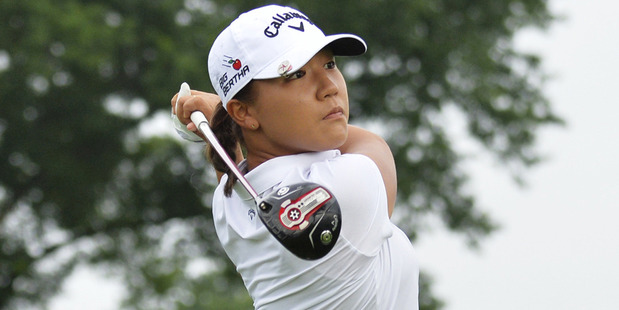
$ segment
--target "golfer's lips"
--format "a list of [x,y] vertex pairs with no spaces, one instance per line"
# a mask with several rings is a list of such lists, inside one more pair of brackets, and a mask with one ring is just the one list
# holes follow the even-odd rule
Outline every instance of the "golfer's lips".
[[334,119],[338,118],[345,117],[345,116],[343,108],[339,107],[336,107],[332,109],[323,119],[327,120],[328,119]]

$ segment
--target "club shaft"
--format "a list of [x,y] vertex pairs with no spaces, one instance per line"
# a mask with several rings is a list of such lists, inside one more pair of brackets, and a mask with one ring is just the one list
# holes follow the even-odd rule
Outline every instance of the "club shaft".
[[231,158],[222,146],[211,129],[209,125],[208,121],[202,112],[198,111],[193,111],[190,117],[192,121],[207,139],[211,145],[216,151],[235,175],[238,180],[253,199],[254,201],[258,202],[258,195],[239,169],[235,162]]

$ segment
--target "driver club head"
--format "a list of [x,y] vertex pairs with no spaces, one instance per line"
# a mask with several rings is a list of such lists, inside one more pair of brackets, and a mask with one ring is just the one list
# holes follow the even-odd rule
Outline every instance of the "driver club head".
[[324,257],[334,246],[340,234],[342,219],[340,207],[337,200],[333,194],[323,186],[309,182],[305,182],[282,187],[267,196],[258,203],[258,213],[261,220],[272,235],[287,249],[299,258],[313,260]]

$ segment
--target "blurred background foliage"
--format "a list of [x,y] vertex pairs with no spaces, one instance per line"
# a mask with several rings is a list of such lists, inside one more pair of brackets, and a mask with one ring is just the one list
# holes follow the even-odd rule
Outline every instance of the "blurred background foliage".
[[[2,0],[0,10],[0,309],[45,308],[77,265],[95,266],[120,279],[127,291],[123,306],[128,309],[251,309],[251,302],[242,282],[217,241],[209,207],[215,177],[202,156],[202,145],[183,142],[173,135],[169,121],[169,101],[184,80],[197,89],[212,91],[206,70],[207,56],[213,38],[239,13],[267,2],[243,0]],[[513,50],[513,35],[526,27],[546,28],[553,20],[544,0],[403,0],[381,1],[358,0],[277,2],[299,7],[327,33],[352,32],[366,39],[369,49],[367,55],[338,62],[348,81],[352,122],[377,128],[388,141],[396,158],[399,177],[399,198],[394,219],[414,241],[423,234],[429,217],[439,218],[446,228],[474,247],[499,226],[477,206],[474,195],[466,191],[467,174],[461,168],[465,155],[458,152],[446,130],[445,109],[453,109],[468,127],[468,133],[518,180],[539,158],[534,146],[538,128],[562,123],[541,91],[545,76],[538,57]],[[445,303],[432,293],[432,277],[422,271],[420,309],[441,309]]]

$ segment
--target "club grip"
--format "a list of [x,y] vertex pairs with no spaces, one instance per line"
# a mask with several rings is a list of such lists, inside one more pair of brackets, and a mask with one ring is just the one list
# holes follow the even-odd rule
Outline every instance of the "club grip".
[[200,128],[201,124],[204,123],[205,123],[208,127],[209,123],[205,116],[202,112],[199,111],[195,111],[191,113],[190,118],[197,128]]

